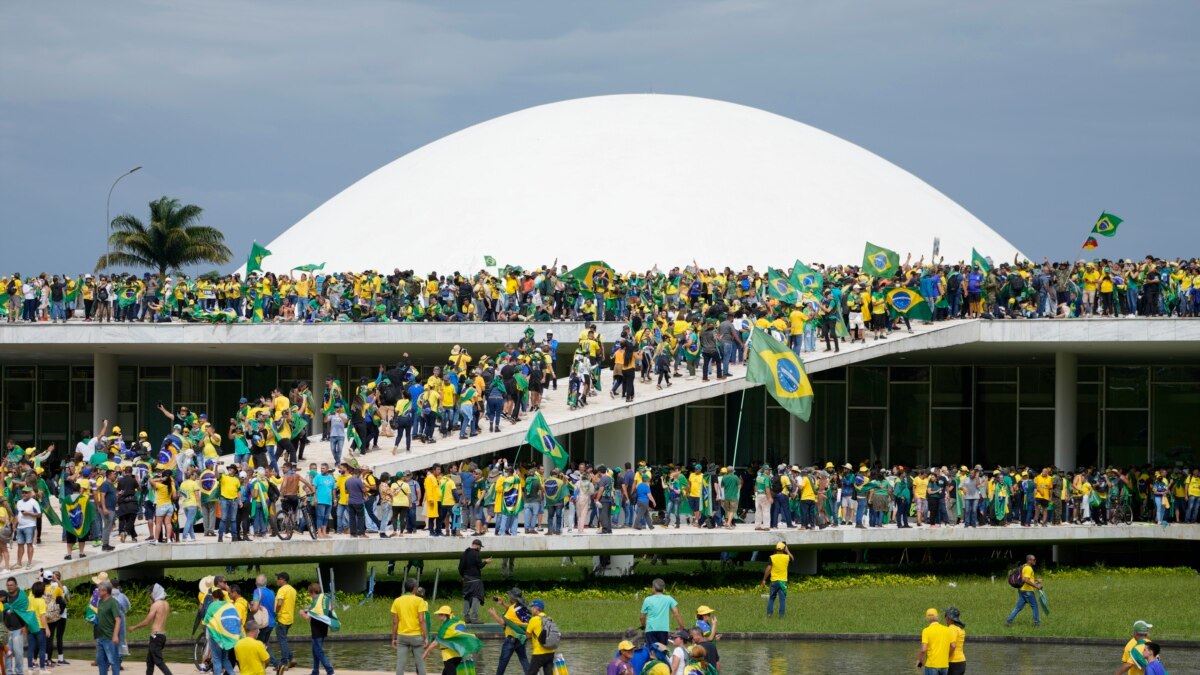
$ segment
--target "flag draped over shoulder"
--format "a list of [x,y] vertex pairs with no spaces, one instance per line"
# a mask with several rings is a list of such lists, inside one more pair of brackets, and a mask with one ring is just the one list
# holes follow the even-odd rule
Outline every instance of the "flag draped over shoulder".
[[561,470],[565,468],[568,462],[567,454],[553,435],[540,410],[536,414],[527,433],[526,440],[535,450],[551,458],[557,468]]
[[928,304],[920,294],[911,288],[902,287],[893,289],[887,293],[886,299],[888,306],[893,314],[906,316],[912,319],[932,321],[932,314]]
[[793,266],[790,278],[792,285],[801,291],[812,292],[819,292],[824,283],[823,275],[810,268],[798,259]]
[[441,646],[453,651],[461,657],[466,657],[482,649],[482,643],[474,634],[467,632],[465,624],[461,619],[453,618],[444,622],[437,632],[436,639]]
[[329,626],[331,631],[336,632],[340,630],[340,621],[336,614],[336,608],[334,598],[332,593],[319,593],[312,601],[308,611],[311,618]]
[[794,352],[759,328],[754,328],[751,335],[746,377],[747,381],[765,385],[767,392],[784,408],[806,422],[810,418],[813,394],[812,386],[801,362]]
[[75,538],[82,538],[87,535],[93,518],[92,507],[89,498],[81,493],[75,493],[61,499],[62,525],[65,531],[70,532]]
[[773,297],[785,303],[794,305],[799,303],[800,298],[800,292],[790,279],[780,271],[768,266],[768,294]]
[[523,508],[523,498],[520,479],[515,476],[510,477],[502,477],[498,485],[502,491],[501,494],[501,507],[500,514],[508,516],[515,516],[519,514]]
[[260,245],[256,242],[254,242],[246,263],[246,269],[245,271],[247,275],[257,271],[261,271],[262,267],[262,262],[265,258],[271,255],[271,251]]
[[863,262],[863,271],[874,277],[893,277],[899,268],[899,255],[894,251],[876,246],[867,241],[865,248]]
[[18,590],[14,597],[4,604],[4,609],[12,611],[19,616],[29,629],[31,633],[41,631],[39,618],[29,608],[29,603],[28,594],[24,591]]
[[972,254],[971,265],[978,267],[985,275],[991,271],[991,266],[987,259],[983,256],[974,248],[972,250]]
[[1118,227],[1123,221],[1123,219],[1106,212],[1102,212],[1091,232],[1102,236],[1109,237],[1115,236]]
[[206,625],[210,635],[221,649],[232,649],[242,634],[242,624],[240,615],[234,605],[227,601],[221,601],[209,609],[209,619]]

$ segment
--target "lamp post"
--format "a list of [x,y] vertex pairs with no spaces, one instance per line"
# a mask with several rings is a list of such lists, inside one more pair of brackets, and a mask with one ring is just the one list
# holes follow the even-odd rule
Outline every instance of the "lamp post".
[[107,259],[110,253],[108,246],[108,237],[107,233],[111,227],[110,207],[111,201],[111,196],[117,184],[124,178],[144,168],[140,165],[135,167],[118,177],[111,185],[106,200],[106,234],[105,239],[106,243],[105,248],[106,252],[105,261],[107,264]]

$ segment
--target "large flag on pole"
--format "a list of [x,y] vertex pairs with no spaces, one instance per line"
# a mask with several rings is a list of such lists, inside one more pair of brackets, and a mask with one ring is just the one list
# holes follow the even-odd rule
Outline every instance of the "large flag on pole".
[[611,283],[614,277],[613,269],[603,261],[592,261],[583,264],[568,272],[563,276],[577,280],[581,288],[590,293],[595,293],[596,289],[594,278],[597,272],[603,270],[607,276],[609,283]]
[[863,261],[863,270],[871,276],[888,278],[893,276],[899,270],[899,258],[897,252],[866,242]]
[[254,242],[246,263],[246,274],[248,275],[257,271],[261,271],[263,259],[272,254],[269,250],[255,242]]
[[799,303],[800,297],[800,293],[798,289],[789,278],[780,271],[768,266],[768,291],[769,295],[785,303],[794,305]]
[[822,275],[809,267],[797,259],[793,266],[790,278],[792,285],[803,291],[808,292],[818,293],[823,285],[824,280]]
[[887,304],[894,315],[903,315],[913,319],[928,321],[932,320],[932,314],[928,302],[917,292],[909,288],[903,287],[894,289],[888,292],[886,298]]
[[1102,212],[1091,232],[1106,237],[1111,237],[1115,235],[1118,227],[1124,220],[1112,214],[1106,212]]
[[972,250],[972,255],[971,264],[974,266],[979,267],[984,274],[990,273],[991,269],[991,265],[985,257],[980,254],[974,247]]
[[551,458],[557,468],[561,470],[566,468],[568,461],[567,453],[557,441],[553,435],[540,409],[535,416],[527,433],[526,440],[534,449]]
[[747,364],[747,381],[765,385],[767,391],[783,408],[805,421],[810,420],[813,390],[802,363],[793,351],[758,327],[751,332],[750,351]]

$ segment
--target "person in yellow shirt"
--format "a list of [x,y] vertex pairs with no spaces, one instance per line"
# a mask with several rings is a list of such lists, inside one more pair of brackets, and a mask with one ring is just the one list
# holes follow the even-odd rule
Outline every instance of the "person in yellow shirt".
[[427,526],[430,536],[441,536],[439,513],[439,508],[442,502],[441,465],[434,465],[426,474],[423,482],[424,498],[426,508]]
[[1116,672],[1116,675],[1126,674],[1131,675],[1144,675],[1146,661],[1145,656],[1145,645],[1149,640],[1149,633],[1153,626],[1145,621],[1139,620],[1133,624],[1133,635],[1123,648],[1121,665]]
[[927,499],[929,480],[929,476],[927,471],[922,469],[913,478],[913,484],[914,506],[916,512],[917,522],[917,526],[922,526],[925,514],[927,510]]
[[1047,526],[1050,512],[1049,508],[1051,497],[1051,492],[1053,481],[1048,467],[1044,467],[1040,473],[1034,479],[1035,488],[1034,493],[1036,508],[1034,518],[1035,523],[1039,522],[1043,527]]
[[409,578],[404,583],[404,594],[393,601],[390,611],[392,619],[391,646],[397,649],[396,673],[406,673],[409,655],[414,659],[417,675],[426,675],[422,650],[429,645],[429,635],[426,623],[426,617],[429,607],[424,598],[416,594],[417,588],[417,579]]
[[276,576],[277,589],[275,603],[275,610],[276,622],[275,631],[279,644],[279,666],[295,667],[294,656],[288,640],[288,634],[294,622],[297,593],[294,587],[290,585],[290,575],[286,572],[278,572]]
[[249,602],[241,593],[240,585],[235,584],[231,584],[230,589],[229,598],[238,613],[243,627],[247,622],[249,607]]
[[959,609],[950,606],[944,613],[946,625],[949,629],[953,638],[951,651],[949,657],[949,663],[946,675],[961,675],[966,672],[965,639],[965,625],[961,620]]
[[190,467],[187,471],[185,479],[178,487],[179,499],[179,505],[183,515],[182,531],[180,537],[180,541],[196,540],[194,529],[196,516],[200,505],[200,486],[197,480],[198,470],[194,467]]
[[1022,567],[1021,574],[1023,583],[1018,592],[1018,601],[1015,607],[1006,620],[1006,626],[1011,626],[1013,621],[1025,605],[1030,605],[1033,615],[1033,625],[1036,627],[1040,625],[1039,608],[1036,592],[1041,589],[1042,585],[1041,581],[1035,578],[1034,566],[1036,565],[1036,556],[1027,554],[1025,563]]
[[[443,673],[451,673],[456,671],[463,658],[458,652],[442,642],[440,637],[436,637],[432,641],[431,639],[422,656],[427,657],[432,650],[440,646],[440,654],[443,664]],[[438,609],[435,613],[442,621],[444,626],[455,630],[456,634],[473,635],[463,630],[465,627],[459,619],[455,618],[449,606],[445,605]],[[439,636],[443,633],[440,629]]]
[[794,558],[785,542],[778,542],[775,548],[775,553],[770,556],[769,562],[764,571],[762,586],[767,586],[769,580],[770,586],[767,607],[767,616],[771,618],[776,597],[778,598],[780,619],[785,615],[786,605],[788,570],[789,564]]
[[230,465],[226,474],[222,475],[219,480],[221,519],[218,529],[218,543],[223,542],[223,537],[227,534],[237,541],[238,536],[237,527],[237,501],[241,485],[237,465]]
[[269,654],[264,644],[258,639],[259,627],[253,620],[244,625],[245,636],[239,639],[234,648],[240,675],[265,675],[266,666],[270,659]]
[[958,646],[954,643],[953,633],[947,626],[940,623],[940,613],[935,608],[930,608],[925,612],[925,617],[928,624],[921,634],[921,646],[916,664],[918,668],[924,668],[925,673],[947,672],[951,651]]
[[544,629],[549,617],[544,613],[545,606],[543,600],[533,600],[528,607],[533,615],[527,626],[526,633],[528,637],[528,643],[532,645],[531,654],[527,673],[536,673],[552,667],[557,646],[545,646],[542,641],[547,638]]

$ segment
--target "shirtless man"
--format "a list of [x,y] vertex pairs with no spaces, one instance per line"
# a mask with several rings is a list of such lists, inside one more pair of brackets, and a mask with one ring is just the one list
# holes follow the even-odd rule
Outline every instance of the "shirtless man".
[[155,584],[151,590],[152,603],[146,616],[141,622],[130,627],[129,631],[136,631],[148,625],[152,626],[149,642],[149,647],[146,659],[146,675],[153,675],[155,666],[159,668],[164,675],[172,675],[163,656],[163,650],[166,644],[165,625],[170,614],[170,609],[165,590],[159,584]]

